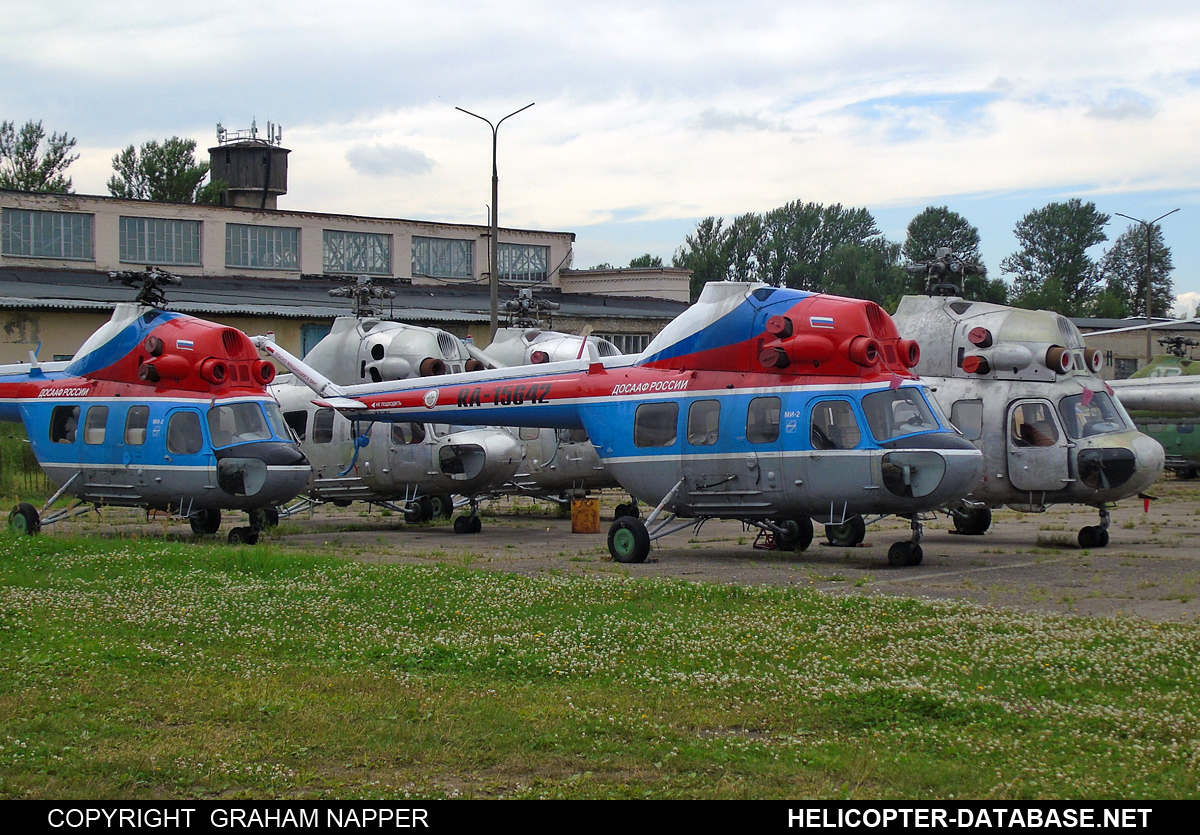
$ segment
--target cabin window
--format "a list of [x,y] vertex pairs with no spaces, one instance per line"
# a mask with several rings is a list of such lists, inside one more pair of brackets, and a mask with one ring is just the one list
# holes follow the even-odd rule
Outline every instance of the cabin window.
[[760,397],[751,400],[748,409],[746,434],[749,443],[772,443],[778,440],[779,436],[781,405],[780,397]]
[[308,413],[303,410],[284,412],[284,420],[286,424],[298,441],[303,442],[307,436],[307,429]]
[[316,444],[326,444],[332,442],[334,421],[336,413],[334,409],[326,407],[318,409],[314,416],[312,432],[312,441]]
[[208,423],[213,446],[219,448],[233,444],[272,439],[272,434],[259,404],[255,402],[224,404],[211,408],[208,413]]
[[810,430],[810,442],[814,450],[853,449],[859,445],[862,435],[857,418],[850,403],[843,400],[829,400],[818,403],[813,407]]
[[518,433],[519,439],[523,441],[533,441],[538,439],[540,435],[540,429],[536,427],[520,427]]
[[1015,447],[1044,447],[1053,446],[1057,443],[1059,435],[1053,419],[1049,404],[1042,402],[1028,402],[1017,405],[1012,412],[1011,427],[1011,441]]
[[1086,405],[1082,394],[1064,397],[1059,404],[1059,412],[1068,435],[1072,438],[1077,439],[1105,433],[1126,430],[1128,426],[1108,394],[1104,392],[1091,392]]
[[420,444],[425,440],[426,434],[424,426],[419,423],[393,423],[391,431],[392,443],[398,446]]
[[638,406],[635,415],[634,438],[637,447],[665,447],[674,445],[677,438],[678,415],[679,409],[678,403],[669,402],[667,403],[649,403]]
[[199,453],[203,447],[203,438],[200,417],[198,413],[191,411],[178,411],[171,415],[168,425],[167,436],[167,448],[169,453],[187,455]]
[[952,424],[969,440],[978,440],[982,435],[983,404],[981,400],[960,400],[953,403],[950,420]]
[[88,411],[85,423],[85,443],[89,445],[98,445],[104,443],[109,410],[108,406],[91,406]]
[[863,407],[871,432],[878,441],[884,441],[920,432],[935,430],[939,428],[938,420],[918,389],[910,387],[873,392],[863,398]]
[[70,444],[75,443],[80,413],[80,406],[61,405],[54,408],[51,416],[50,427],[50,438],[52,442]]
[[149,406],[133,406],[128,411],[125,430],[125,443],[129,445],[143,445],[146,440],[149,415]]
[[588,442],[590,439],[585,429],[562,429],[558,431],[558,437],[560,441],[572,443],[581,443]]
[[712,445],[717,442],[719,435],[720,413],[720,402],[716,400],[698,400],[693,403],[689,409],[688,426],[688,443],[694,445]]

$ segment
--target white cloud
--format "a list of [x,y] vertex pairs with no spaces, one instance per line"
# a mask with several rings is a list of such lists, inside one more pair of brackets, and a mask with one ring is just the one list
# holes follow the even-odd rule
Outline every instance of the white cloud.
[[433,170],[436,163],[420,151],[403,145],[374,145],[356,144],[346,152],[345,157],[351,168],[358,173],[367,176],[384,176],[426,174]]

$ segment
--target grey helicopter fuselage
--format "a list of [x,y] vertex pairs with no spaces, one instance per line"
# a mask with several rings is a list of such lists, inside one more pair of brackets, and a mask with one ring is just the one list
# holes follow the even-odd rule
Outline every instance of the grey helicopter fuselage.
[[[313,467],[308,496],[319,501],[406,501],[437,494],[474,494],[499,488],[517,474],[523,459],[521,446],[510,434],[493,429],[417,423],[355,425],[335,410],[314,405],[312,389],[291,375],[283,375],[271,388],[283,411],[285,420],[299,439]],[[377,319],[347,316],[336,319],[329,334],[311,350],[305,360],[322,373],[345,384],[438,375],[483,367],[469,356],[461,340],[444,331]]]
[[955,426],[984,453],[984,476],[965,500],[990,507],[1005,505],[1024,511],[1040,511],[1053,504],[1078,503],[1099,507],[1144,491],[1161,475],[1164,461],[1162,446],[1137,429],[1122,405],[1097,375],[1099,352],[1085,347],[1080,333],[1068,319],[1049,311],[1033,311],[945,296],[905,296],[893,317],[901,334],[922,344],[921,360],[914,370],[932,387],[937,401]]

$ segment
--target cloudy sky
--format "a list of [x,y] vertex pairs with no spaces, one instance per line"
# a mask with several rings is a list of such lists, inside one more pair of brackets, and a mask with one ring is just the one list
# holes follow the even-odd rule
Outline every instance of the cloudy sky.
[[[793,199],[867,207],[890,238],[901,242],[910,219],[928,205],[948,205],[980,228],[986,265],[998,276],[1000,259],[1017,249],[1012,227],[1026,212],[1072,196],[1095,202],[1101,211],[1150,219],[1179,208],[1163,225],[1176,262],[1176,292],[1200,301],[1200,5],[1193,2],[1108,2],[891,0],[887,2],[644,0],[633,2],[312,2],[308,0],[166,3],[141,0],[0,0],[0,119],[33,120],[76,137],[81,158],[69,169],[77,192],[104,194],[114,152],[127,145],[179,134],[212,145],[217,121],[232,129],[280,123],[290,155],[290,189],[280,208],[484,223],[490,196],[490,130],[455,106],[495,119],[535,101],[535,106],[504,123],[499,134],[501,224],[577,232],[576,268],[605,261],[620,265],[647,251],[668,260],[700,218],[769,210]],[[1107,233],[1114,240],[1129,224],[1116,216]]]

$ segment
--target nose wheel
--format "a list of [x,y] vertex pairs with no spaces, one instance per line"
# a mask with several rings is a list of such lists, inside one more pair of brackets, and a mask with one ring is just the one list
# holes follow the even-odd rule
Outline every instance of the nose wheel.
[[919,565],[923,559],[923,553],[920,543],[923,532],[923,528],[915,513],[910,519],[910,524],[912,531],[912,537],[911,541],[894,543],[889,549],[888,554],[889,564],[894,567],[911,567]]
[[1095,526],[1085,526],[1078,532],[1078,542],[1080,547],[1084,549],[1105,548],[1109,543],[1109,529],[1111,518],[1107,508],[1099,508],[1100,524]]

